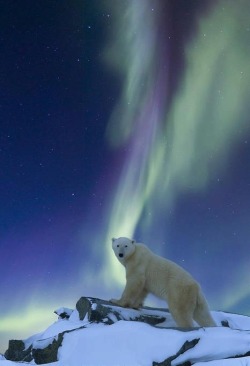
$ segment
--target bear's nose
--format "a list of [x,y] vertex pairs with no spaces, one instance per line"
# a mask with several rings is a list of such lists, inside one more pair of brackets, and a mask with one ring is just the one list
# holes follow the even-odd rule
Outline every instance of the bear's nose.
[[122,253],[121,253],[119,253],[119,257],[121,257],[122,259],[123,255]]

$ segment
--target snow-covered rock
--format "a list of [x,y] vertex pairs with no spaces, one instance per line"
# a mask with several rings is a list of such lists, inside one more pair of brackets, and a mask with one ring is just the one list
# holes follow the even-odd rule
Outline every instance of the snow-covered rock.
[[206,328],[193,328],[187,329],[177,328],[169,312],[164,309],[158,309],[145,307],[139,310],[121,308],[103,300],[83,297],[76,303],[76,309],[61,308],[55,311],[58,316],[58,320],[43,332],[35,335],[23,341],[10,341],[8,349],[5,353],[4,357],[0,355],[0,366],[8,366],[20,365],[19,361],[23,361],[29,364],[44,364],[56,366],[76,366],[80,365],[97,366],[101,365],[106,366],[118,365],[135,366],[167,365],[228,366],[250,365],[250,318],[246,316],[221,312],[212,312],[218,327]]

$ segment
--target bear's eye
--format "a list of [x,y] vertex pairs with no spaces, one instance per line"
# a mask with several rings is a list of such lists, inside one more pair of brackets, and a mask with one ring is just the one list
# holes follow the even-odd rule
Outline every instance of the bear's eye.
[[118,243],[117,246],[118,247],[119,247]]
[[129,245],[125,245],[125,248],[129,247],[127,246]]

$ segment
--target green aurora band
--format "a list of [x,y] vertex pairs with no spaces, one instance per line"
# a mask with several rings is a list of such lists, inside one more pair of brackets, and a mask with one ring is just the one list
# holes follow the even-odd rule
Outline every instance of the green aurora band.
[[[127,158],[120,176],[110,213],[110,221],[106,236],[106,245],[107,261],[105,275],[108,284],[111,277],[117,282],[119,278],[120,266],[110,250],[110,238],[117,236],[133,237],[138,226],[147,226],[152,221],[145,219],[144,210],[156,215],[173,207],[180,193],[191,191],[205,190],[211,184],[217,173],[223,174],[227,166],[228,158],[238,142],[242,140],[249,126],[247,122],[249,106],[250,88],[250,50],[249,46],[250,34],[249,24],[250,2],[242,0],[237,2],[232,0],[220,1],[205,15],[197,20],[196,32],[185,47],[185,69],[174,96],[168,105],[167,68],[162,65],[168,62],[162,37],[158,37],[158,20],[155,14],[161,13],[160,9],[152,8],[152,2],[147,0],[140,3],[136,0],[129,0],[113,10],[116,21],[113,28],[112,41],[106,52],[110,66],[119,71],[123,81],[120,99],[111,116],[107,130],[107,134],[110,145],[116,148],[127,146]],[[250,293],[248,284],[239,289],[235,283],[234,298],[225,296],[224,307],[228,306]],[[159,8],[161,2],[154,2]]]

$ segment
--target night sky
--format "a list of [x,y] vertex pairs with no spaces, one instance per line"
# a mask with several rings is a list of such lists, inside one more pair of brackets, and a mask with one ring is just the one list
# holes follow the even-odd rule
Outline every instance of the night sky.
[[5,351],[9,338],[23,338],[40,331],[55,319],[53,311],[60,306],[73,307],[80,296],[119,297],[125,273],[111,251],[111,237],[128,236],[146,244],[153,250],[185,267],[201,283],[211,308],[250,314],[250,260],[249,255],[250,209],[250,3],[246,0],[154,0],[68,1],[64,0],[20,1],[1,1],[1,47],[0,70],[1,89],[0,178],[0,262],[0,351]]

